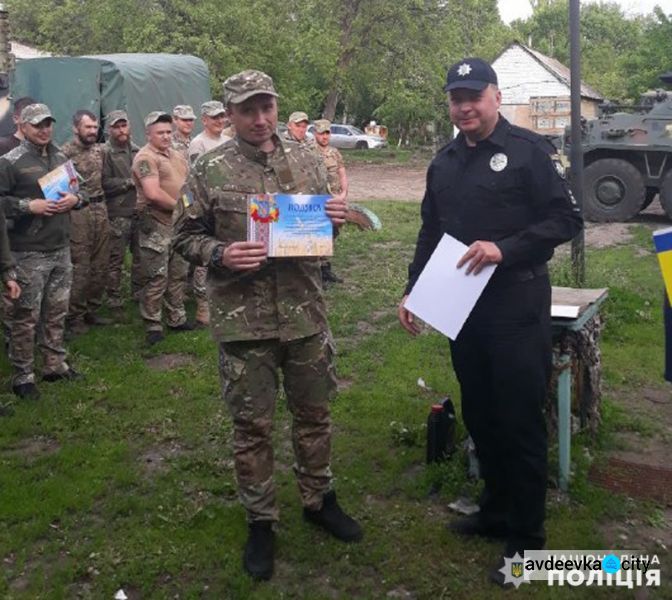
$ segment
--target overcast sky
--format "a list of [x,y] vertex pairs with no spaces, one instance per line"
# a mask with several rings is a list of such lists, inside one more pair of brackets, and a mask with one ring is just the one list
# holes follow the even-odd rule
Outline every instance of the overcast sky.
[[[672,0],[612,0],[620,5],[627,16],[650,13],[655,5],[660,6],[666,14],[672,14]],[[504,22],[509,23],[513,20],[530,16],[531,12],[530,4],[529,0],[498,0],[500,14]],[[583,5],[584,4],[595,0],[582,0]]]

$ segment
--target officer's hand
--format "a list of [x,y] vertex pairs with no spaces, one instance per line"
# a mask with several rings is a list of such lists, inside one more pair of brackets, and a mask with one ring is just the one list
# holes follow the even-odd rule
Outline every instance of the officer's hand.
[[472,244],[467,251],[460,259],[457,264],[457,269],[461,268],[464,264],[468,263],[466,274],[478,274],[487,264],[499,264],[502,260],[502,253],[496,244],[492,242],[478,240]]
[[346,222],[346,218],[348,207],[347,202],[344,197],[334,196],[325,203],[325,211],[327,215],[331,220],[334,225],[338,226],[342,225]]
[[418,325],[414,320],[414,315],[404,307],[408,295],[404,295],[398,306],[398,317],[401,324],[404,329],[414,336],[420,334],[420,329]]
[[59,192],[61,198],[57,201],[52,203],[55,205],[55,213],[61,213],[68,212],[78,203],[79,199],[75,194],[69,193]]
[[262,242],[235,242],[226,247],[222,255],[222,264],[229,269],[236,271],[253,270],[259,268],[263,262],[267,260],[267,250],[266,245]]
[[21,294],[21,289],[17,282],[13,280],[9,280],[4,284],[6,289],[5,294],[9,299],[14,300],[18,299]]
[[56,213],[55,202],[44,199],[34,199],[29,201],[29,209],[32,214],[37,215],[50,216]]

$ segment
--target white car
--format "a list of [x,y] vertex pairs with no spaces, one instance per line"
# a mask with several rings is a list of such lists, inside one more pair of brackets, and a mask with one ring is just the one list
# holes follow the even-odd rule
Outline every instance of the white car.
[[[387,146],[387,140],[379,136],[373,135],[368,135],[358,128],[350,125],[331,124],[331,133],[330,144],[337,148],[348,148],[367,149],[382,148]],[[314,125],[311,124],[308,129],[308,134],[314,136]]]

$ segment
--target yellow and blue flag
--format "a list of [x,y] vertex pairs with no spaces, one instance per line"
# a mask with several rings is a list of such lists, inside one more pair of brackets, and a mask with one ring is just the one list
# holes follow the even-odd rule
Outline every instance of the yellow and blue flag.
[[672,228],[668,228],[656,231],[653,235],[654,244],[658,258],[661,271],[665,285],[668,301],[672,303]]

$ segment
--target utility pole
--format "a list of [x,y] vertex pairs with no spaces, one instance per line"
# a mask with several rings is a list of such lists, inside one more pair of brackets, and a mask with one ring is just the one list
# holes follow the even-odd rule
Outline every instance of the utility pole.
[[[575,199],[581,209],[583,209],[583,152],[581,142],[581,74],[580,41],[580,0],[569,0],[570,61],[571,83],[571,151],[570,155],[571,169],[571,188]],[[584,229],[572,240],[571,249],[572,271],[575,285],[582,288],[585,283],[585,246]]]

